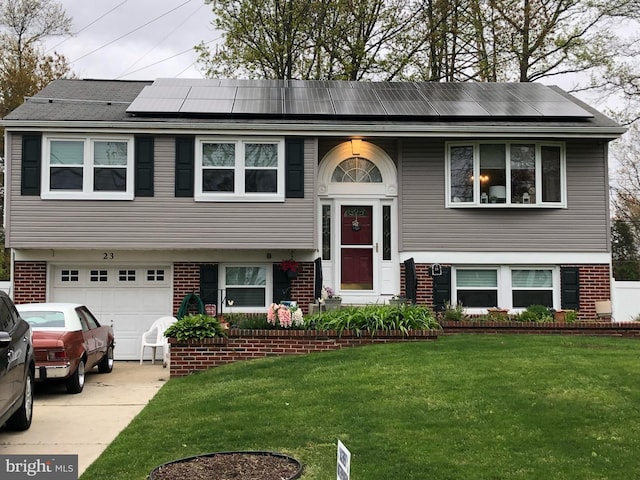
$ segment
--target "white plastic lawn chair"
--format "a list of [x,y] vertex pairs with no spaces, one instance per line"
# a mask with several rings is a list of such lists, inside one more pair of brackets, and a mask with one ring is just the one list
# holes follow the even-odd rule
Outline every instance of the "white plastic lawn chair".
[[140,360],[140,364],[143,364],[144,350],[147,346],[152,349],[152,356],[151,360],[153,365],[155,363],[157,347],[161,347],[163,350],[163,367],[167,366],[169,359],[169,345],[167,337],[164,336],[164,333],[170,325],[178,320],[174,317],[169,316],[165,317],[162,317],[154,321],[149,330],[143,333],[141,341]]

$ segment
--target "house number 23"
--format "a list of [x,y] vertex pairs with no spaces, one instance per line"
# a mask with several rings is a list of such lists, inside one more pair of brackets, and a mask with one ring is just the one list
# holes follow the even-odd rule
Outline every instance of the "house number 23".
[[103,255],[103,260],[111,260],[115,258],[115,256],[113,252],[104,252]]

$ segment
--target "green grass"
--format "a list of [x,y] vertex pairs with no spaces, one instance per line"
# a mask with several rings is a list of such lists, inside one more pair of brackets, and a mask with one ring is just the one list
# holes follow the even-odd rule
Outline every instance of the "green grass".
[[336,442],[339,438],[352,453],[351,476],[354,480],[421,479],[446,480],[573,479],[580,480],[640,478],[640,341],[631,339],[561,336],[457,335],[430,342],[376,345],[298,357],[274,358],[237,363],[184,378],[172,379],[83,475],[80,480],[143,480],[155,466],[179,458],[218,451],[259,450],[282,452],[297,458],[305,465],[304,480],[336,479]]

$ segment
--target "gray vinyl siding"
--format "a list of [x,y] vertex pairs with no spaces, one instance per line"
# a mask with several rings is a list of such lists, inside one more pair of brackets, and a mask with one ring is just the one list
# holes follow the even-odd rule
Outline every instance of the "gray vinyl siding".
[[604,142],[583,140],[567,143],[567,209],[531,208],[445,208],[445,142],[440,140],[409,140],[402,141],[400,177],[400,251],[524,252],[609,252],[609,239],[606,179],[607,175],[606,148]]
[[315,249],[316,228],[315,223],[315,183],[316,163],[315,144],[313,140],[305,140],[305,198],[286,199],[284,203],[222,203],[194,202],[192,198],[174,198],[175,160],[174,136],[160,136],[155,138],[155,197],[137,198],[132,201],[42,200],[36,196],[20,196],[21,140],[19,135],[12,135],[10,143],[10,182],[9,189],[11,222],[6,233],[7,246],[15,248],[115,248],[142,249],[146,248],[197,249]]

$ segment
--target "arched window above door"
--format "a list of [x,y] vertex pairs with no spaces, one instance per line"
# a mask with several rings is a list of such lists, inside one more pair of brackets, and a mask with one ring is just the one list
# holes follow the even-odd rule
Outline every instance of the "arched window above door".
[[365,195],[370,196],[377,195],[381,197],[396,197],[398,193],[397,184],[397,171],[394,163],[390,156],[381,148],[371,142],[362,140],[358,145],[358,151],[354,151],[352,141],[345,141],[332,148],[322,159],[319,164],[317,193],[321,196],[358,196]]
[[339,183],[382,183],[382,174],[376,165],[365,158],[355,156],[344,160],[337,165],[333,172],[331,181]]

